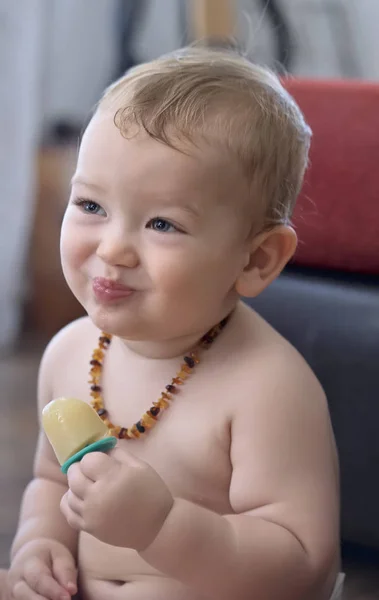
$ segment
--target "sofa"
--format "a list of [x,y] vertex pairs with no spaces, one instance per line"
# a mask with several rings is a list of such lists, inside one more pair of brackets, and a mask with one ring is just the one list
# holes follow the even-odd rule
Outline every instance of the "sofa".
[[294,223],[299,239],[298,250],[292,262],[278,280],[258,298],[248,302],[298,349],[314,370],[326,392],[339,453],[341,470],[341,528],[343,541],[379,550],[379,85],[360,82],[310,81],[289,79],[285,84],[297,100],[313,130],[313,138],[309,167],[294,217]]

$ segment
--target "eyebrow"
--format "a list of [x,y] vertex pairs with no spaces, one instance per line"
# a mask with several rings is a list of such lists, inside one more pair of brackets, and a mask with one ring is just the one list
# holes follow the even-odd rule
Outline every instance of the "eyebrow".
[[[71,186],[75,185],[82,185],[86,187],[91,188],[97,192],[105,193],[106,189],[99,184],[93,183],[79,175],[74,175],[71,180]],[[198,208],[193,206],[189,204],[181,205],[176,204],[175,206],[180,209],[188,213],[197,218],[201,217],[200,216],[200,212]],[[173,203],[169,202],[168,205],[174,205]]]
[[183,206],[178,206],[178,208],[183,210],[198,219],[200,216],[200,212],[194,207],[190,205],[185,205]]
[[175,195],[164,198],[157,196],[155,200],[163,207],[170,208],[175,208],[184,211],[197,218],[201,217],[201,207],[197,203],[195,204],[189,203],[191,202],[182,203],[175,201]]
[[79,175],[74,175],[71,180],[71,186],[75,185],[74,184],[78,185],[82,185],[93,189],[100,192],[105,192],[105,188],[98,184],[93,183],[85,179]]

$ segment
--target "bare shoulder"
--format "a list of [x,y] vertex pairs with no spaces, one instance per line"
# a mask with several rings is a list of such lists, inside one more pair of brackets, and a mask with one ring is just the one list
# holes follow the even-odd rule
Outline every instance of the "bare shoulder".
[[70,323],[60,330],[50,341],[46,348],[44,356],[50,358],[50,357],[66,351],[69,347],[71,351],[73,345],[81,344],[87,338],[98,334],[99,330],[95,327],[89,317],[85,316],[78,319]]
[[[291,463],[293,467],[302,459],[312,461],[316,455],[319,470],[332,466],[332,479],[338,480],[338,471],[334,438],[326,395],[318,379],[308,364],[296,349],[255,312],[248,307],[242,307],[235,326],[236,334],[241,337],[238,373],[238,395],[233,399],[232,422],[232,432],[233,436],[232,449],[235,457],[240,454],[244,458],[246,445],[240,440],[249,437],[247,443],[256,457],[259,452],[266,452],[265,458],[280,464],[279,457],[292,456]],[[297,460],[292,460],[296,454]]]
[[69,380],[83,362],[87,369],[90,354],[96,343],[99,332],[88,317],[83,317],[72,322],[59,331],[50,341],[45,350],[40,365],[38,386],[39,410],[55,396],[55,390],[59,388],[61,379]]
[[231,457],[233,472],[230,493],[231,503],[236,513],[244,512],[275,522],[293,532],[314,557],[317,564],[329,566],[338,556],[338,524],[339,484],[338,463],[333,433],[325,394],[318,380],[306,362],[294,348],[253,311],[246,307],[242,309],[235,325],[236,332],[242,339],[240,346],[244,348],[239,375],[240,384],[234,398],[231,432]]
[[[305,483],[304,473],[318,474],[324,482],[329,481],[329,489],[336,491],[339,477],[336,449],[327,400],[324,390],[312,370],[297,350],[256,313],[247,307],[242,307],[235,324],[235,335],[241,337],[238,373],[238,394],[234,395],[231,416],[231,430],[232,434],[231,455],[235,465],[248,464],[247,456],[253,457],[248,467],[252,473],[256,467],[255,482],[262,475],[264,480],[271,468],[276,474],[271,480],[276,482],[281,495],[286,487],[292,493]],[[260,470],[266,462],[266,469]],[[285,487],[282,477],[285,473]]]
[[319,457],[320,461],[334,465],[336,474],[335,445],[326,395],[318,379],[308,364],[296,349],[255,312],[247,307],[242,310],[241,319],[241,329],[248,340],[245,344],[244,358],[241,362],[239,378],[241,382],[240,393],[234,405],[234,431],[241,435],[248,433],[246,423],[249,422],[249,431],[257,442],[261,441],[269,455],[269,448],[273,447],[280,451],[280,443],[285,451],[308,454],[309,459],[315,452]]
[[287,398],[285,405],[289,408],[292,402],[298,408],[298,402],[312,410],[319,409],[326,416],[328,412],[327,403],[324,391],[318,379],[308,364],[295,348],[254,311],[247,306],[239,306],[238,314],[234,324],[232,335],[234,338],[232,342],[238,349],[238,376],[241,382],[241,401],[246,411],[246,396],[256,399],[250,403],[258,408],[261,403],[265,410],[274,407],[277,402],[283,405],[283,397]]
[[[73,322],[66,326],[53,337],[46,348],[41,361],[38,382],[38,414],[39,420],[44,406],[57,397],[62,395],[80,397],[78,390],[78,382],[81,378],[86,383],[86,375],[90,353],[95,344],[99,332],[88,318],[84,317]],[[66,479],[62,474],[52,449],[45,435],[41,429],[39,436],[35,458],[34,471],[35,476],[54,481],[66,486]]]

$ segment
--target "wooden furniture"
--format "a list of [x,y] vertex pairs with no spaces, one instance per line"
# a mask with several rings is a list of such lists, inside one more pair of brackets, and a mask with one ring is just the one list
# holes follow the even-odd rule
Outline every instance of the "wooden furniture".
[[221,40],[233,36],[235,32],[236,13],[235,0],[189,0],[188,4],[189,20],[192,31],[191,32],[195,39],[201,39],[208,38],[212,40]]
[[25,310],[25,325],[27,329],[35,331],[39,334],[50,337],[69,322],[83,314],[83,310],[70,291],[65,281],[61,270],[59,244],[61,225],[69,195],[70,180],[74,171],[77,154],[77,146],[68,144],[47,146],[40,150],[37,159],[37,194],[34,218],[34,224],[30,241],[29,260],[27,265],[29,292]]

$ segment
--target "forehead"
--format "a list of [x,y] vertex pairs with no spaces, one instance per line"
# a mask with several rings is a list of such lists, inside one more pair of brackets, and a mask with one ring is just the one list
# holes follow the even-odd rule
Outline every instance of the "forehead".
[[197,145],[188,144],[179,151],[159,141],[152,139],[146,132],[136,129],[131,131],[130,139],[125,138],[113,122],[113,114],[109,112],[99,112],[94,116],[84,134],[79,151],[76,178],[83,179],[106,190],[126,187],[131,191],[152,191],[176,195],[185,193],[199,195],[216,194],[220,201],[231,193],[235,196],[237,183],[242,183],[241,173],[235,162],[218,148],[213,148],[205,143]]

